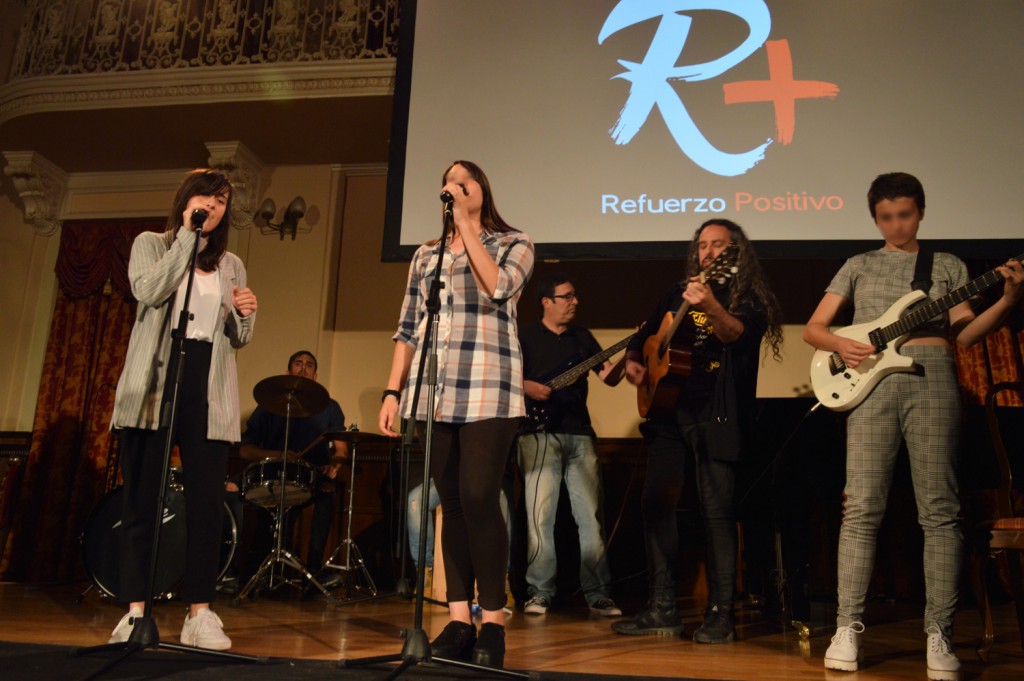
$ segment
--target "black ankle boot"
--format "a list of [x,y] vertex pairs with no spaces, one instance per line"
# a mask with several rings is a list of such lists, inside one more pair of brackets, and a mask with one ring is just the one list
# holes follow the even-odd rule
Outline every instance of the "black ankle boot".
[[499,669],[503,667],[505,648],[505,626],[493,623],[484,623],[481,627],[478,639],[472,653],[471,661],[475,664]]
[[475,625],[454,620],[449,622],[431,644],[431,656],[447,659],[465,661],[469,661],[473,653],[477,638]]

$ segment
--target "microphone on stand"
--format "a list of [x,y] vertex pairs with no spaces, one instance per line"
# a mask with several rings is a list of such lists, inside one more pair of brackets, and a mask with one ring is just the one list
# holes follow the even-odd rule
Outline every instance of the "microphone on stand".
[[200,229],[205,221],[208,217],[208,211],[198,208],[193,210],[191,217],[191,223],[195,229]]
[[[444,203],[449,204],[453,202],[454,198],[452,194],[447,190],[443,190],[440,194],[440,200]],[[457,185],[462,189],[464,196],[468,196],[468,192],[465,186],[461,184]]]

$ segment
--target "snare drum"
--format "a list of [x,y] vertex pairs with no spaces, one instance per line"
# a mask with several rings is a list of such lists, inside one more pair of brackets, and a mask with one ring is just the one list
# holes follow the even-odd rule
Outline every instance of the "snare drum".
[[[120,533],[124,488],[118,487],[103,498],[90,517],[81,538],[84,565],[91,581],[102,593],[117,599],[120,588]],[[185,499],[181,490],[169,489],[166,496],[163,523],[161,527],[157,569],[154,586],[155,598],[172,598],[185,576],[185,552],[186,542]],[[237,525],[229,506],[224,503],[223,540],[219,563],[218,582],[230,566],[237,545]]]
[[[282,460],[269,458],[249,465],[242,474],[242,489],[244,500],[270,510],[279,506],[280,498]],[[284,507],[289,508],[302,504],[310,500],[315,489],[317,470],[305,460],[289,460],[285,469],[284,492]]]

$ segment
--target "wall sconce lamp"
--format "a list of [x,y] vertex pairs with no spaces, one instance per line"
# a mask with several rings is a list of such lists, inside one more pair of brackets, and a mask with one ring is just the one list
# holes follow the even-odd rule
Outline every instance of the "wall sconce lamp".
[[306,215],[306,205],[304,200],[301,196],[297,196],[291,202],[286,209],[281,223],[274,224],[271,221],[276,213],[276,205],[272,198],[266,198],[258,209],[257,214],[265,224],[260,227],[262,234],[278,233],[282,241],[286,234],[290,234],[293,241],[296,237],[299,220]]

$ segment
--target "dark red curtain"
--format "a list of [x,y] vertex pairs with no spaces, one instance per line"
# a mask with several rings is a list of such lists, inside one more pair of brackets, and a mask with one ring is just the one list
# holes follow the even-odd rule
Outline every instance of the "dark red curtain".
[[55,270],[59,283],[41,379],[30,452],[26,461],[19,498],[2,563],[3,579],[40,581],[72,579],[84,575],[79,541],[91,513],[107,490],[107,459],[112,447],[109,426],[116,384],[122,368],[136,308],[127,279],[127,265],[133,240],[142,231],[163,229],[161,220],[67,222],[62,228],[60,249]]

